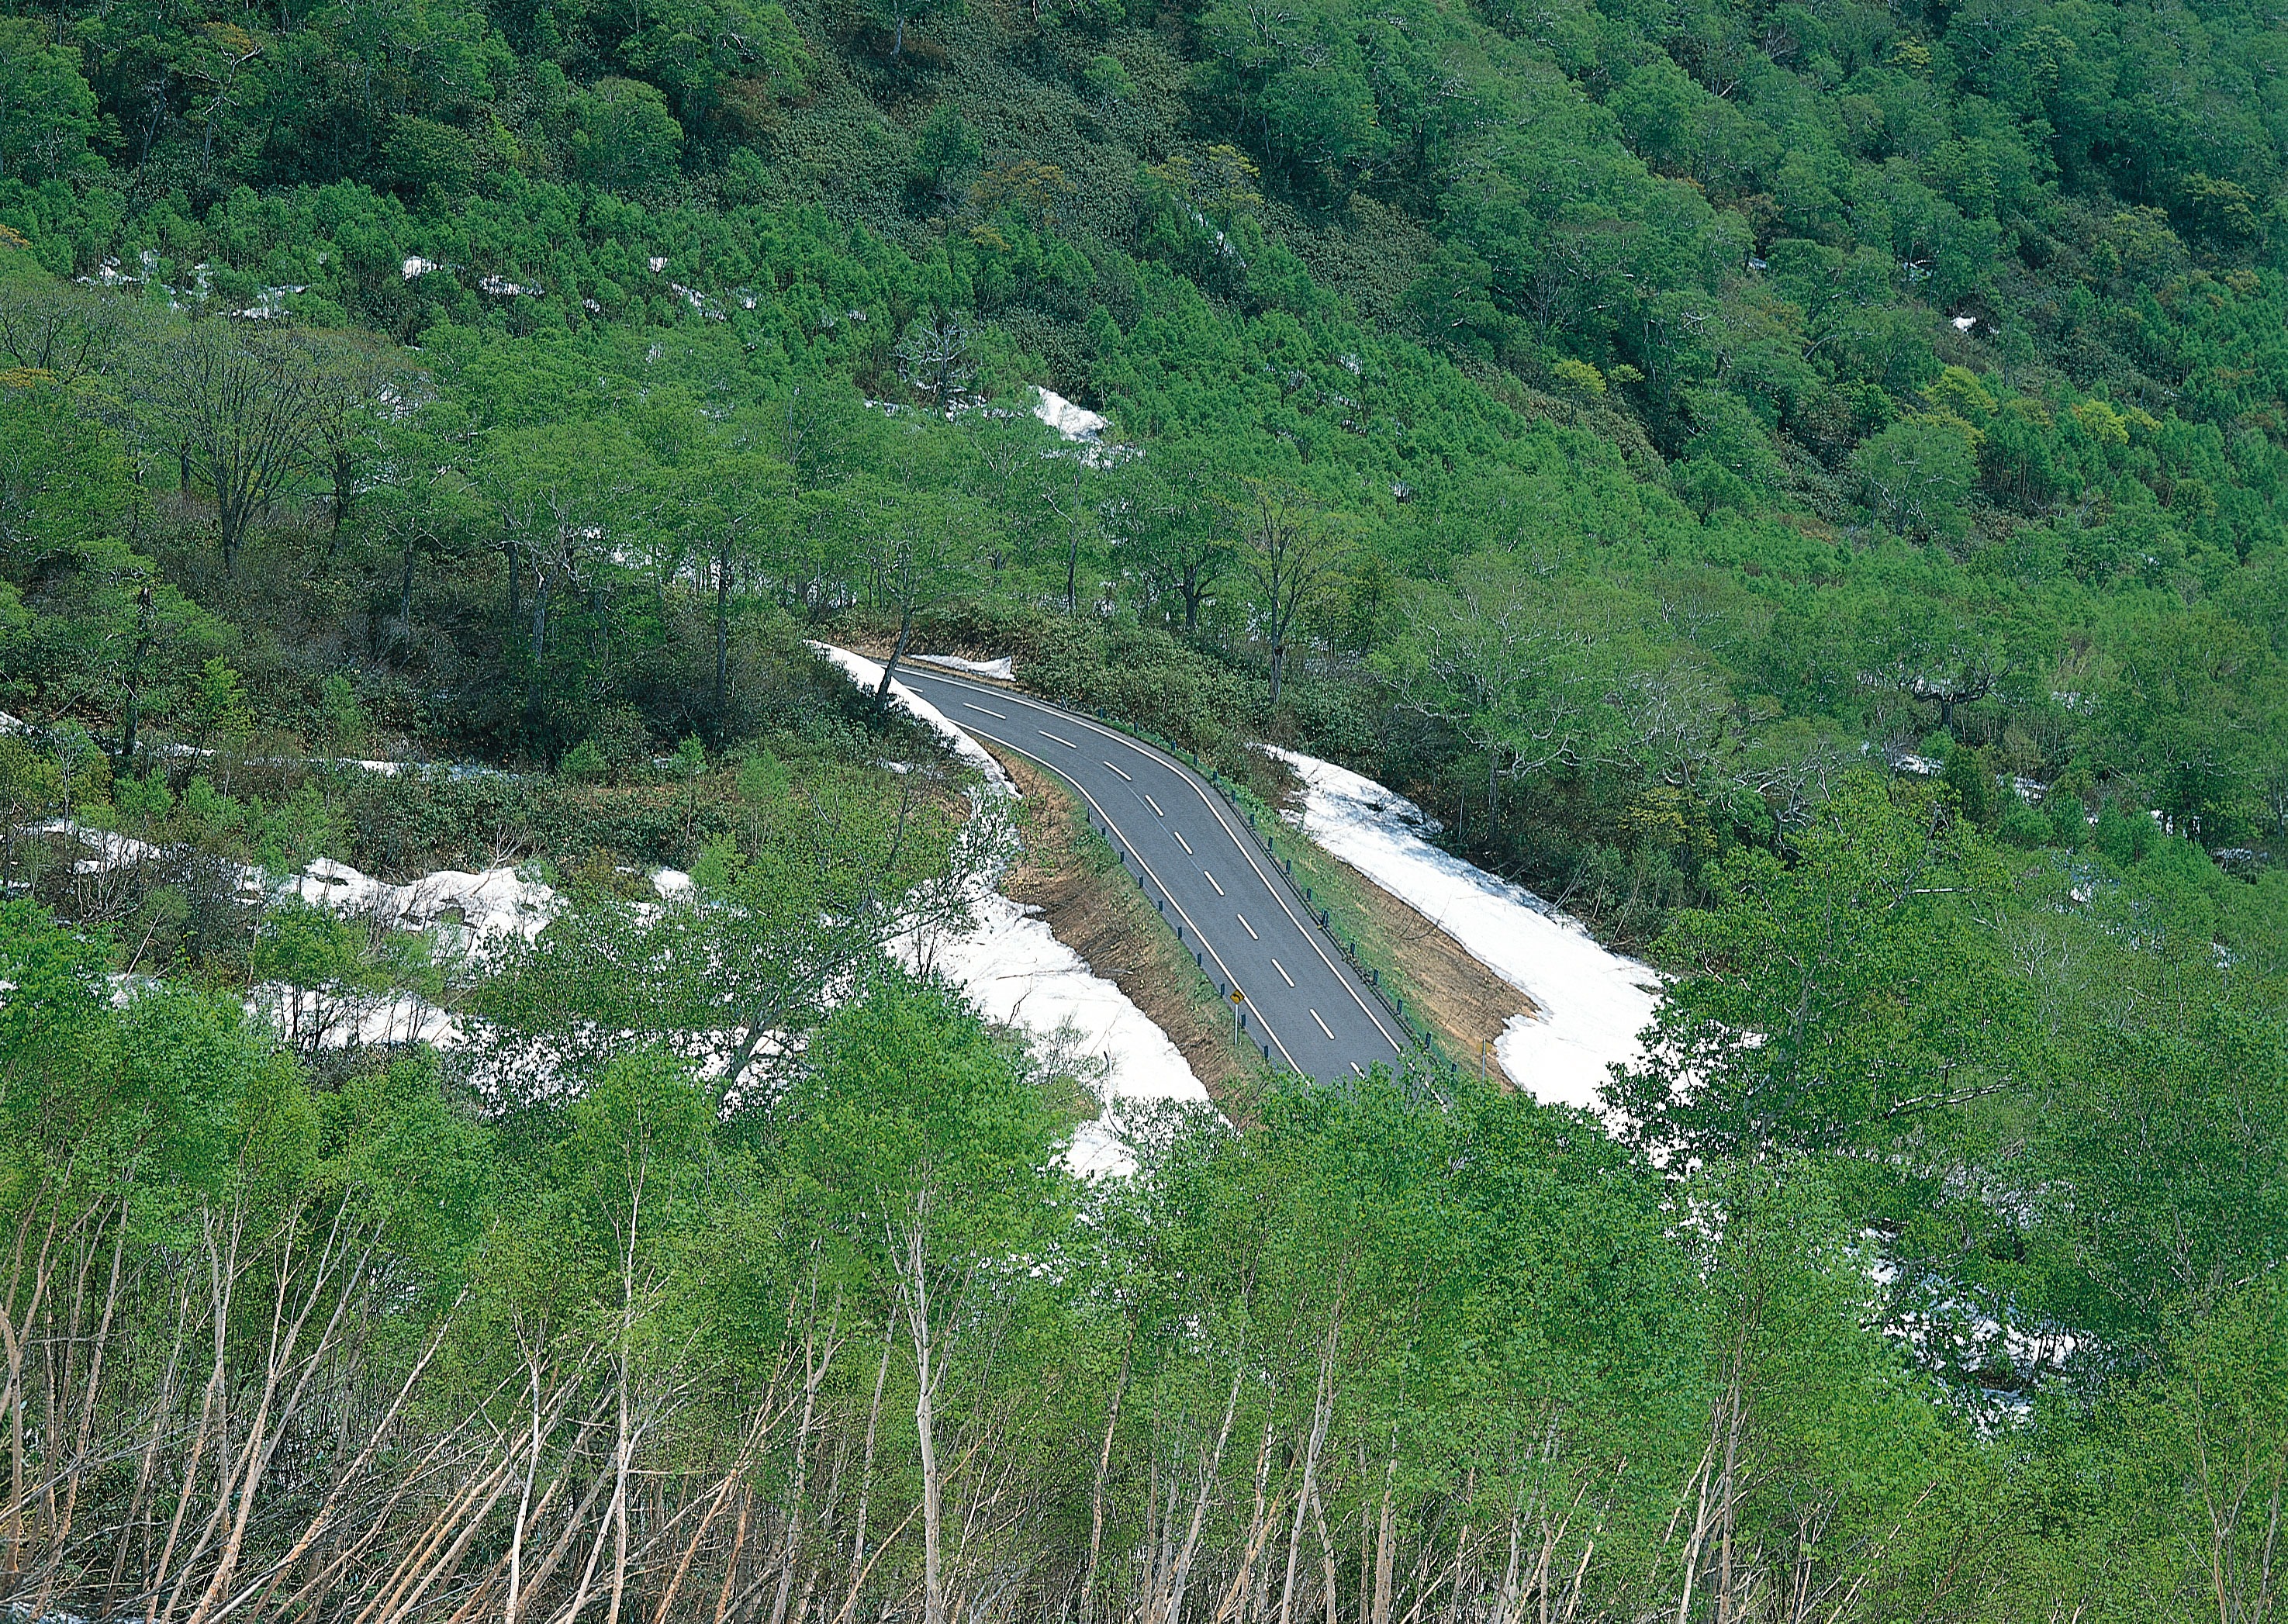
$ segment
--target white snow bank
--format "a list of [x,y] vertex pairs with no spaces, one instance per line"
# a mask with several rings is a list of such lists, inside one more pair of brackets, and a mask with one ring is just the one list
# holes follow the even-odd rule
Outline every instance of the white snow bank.
[[1134,1161],[1116,1135],[1120,1106],[1130,1102],[1173,1102],[1209,1106],[1208,1094],[1170,1038],[1115,985],[1097,976],[1076,953],[1056,938],[1035,908],[989,891],[973,901],[977,923],[968,931],[926,940],[904,939],[895,949],[908,966],[923,974],[933,970],[962,986],[988,1019],[1025,1030],[1037,1053],[1086,1081],[1105,1106],[1105,1116],[1077,1129],[1068,1154],[1068,1163],[1080,1175],[1132,1173]]
[[[975,766],[991,781],[1012,796],[1017,794],[1013,781],[991,755],[927,701],[903,684],[892,682],[890,695],[909,713],[945,737],[957,754]],[[878,687],[885,671],[882,665],[849,651],[813,640],[807,646],[841,668],[856,683],[870,692]]]
[[460,1018],[409,993],[370,998],[267,982],[255,988],[244,1002],[249,1013],[268,1022],[286,1041],[298,1047],[324,1050],[422,1042],[441,1050],[459,1048],[468,1038]]
[[513,867],[499,867],[479,872],[441,870],[405,885],[393,885],[330,859],[316,860],[289,882],[289,888],[305,901],[343,912],[377,916],[385,924],[423,930],[437,923],[459,924],[477,939],[511,932],[530,941],[552,919],[560,905],[560,895],[547,884],[521,878]]
[[1595,1109],[1610,1066],[1639,1058],[1638,1034],[1651,1021],[1657,1003],[1658,972],[1598,945],[1584,928],[1529,891],[1494,876],[1427,844],[1416,830],[1438,827],[1412,803],[1360,774],[1306,755],[1275,749],[1270,752],[1294,768],[1306,786],[1305,811],[1288,819],[1325,848],[1436,923],[1487,968],[1531,997],[1537,1013],[1513,1017],[1495,1046],[1501,1067],[1516,1085],[1544,1103]]
[[1100,415],[1086,409],[1048,389],[1036,386],[1037,399],[1034,414],[1041,422],[1055,430],[1067,440],[1096,442],[1108,425],[1108,420]]
[[139,839],[86,826],[71,820],[57,819],[29,826],[29,832],[72,837],[83,846],[93,846],[98,855],[75,860],[72,870],[77,875],[102,874],[159,856],[159,848]]
[[1005,656],[991,661],[975,661],[950,655],[929,654],[910,654],[906,658],[910,661],[918,661],[1005,681],[1013,681],[1013,656]]

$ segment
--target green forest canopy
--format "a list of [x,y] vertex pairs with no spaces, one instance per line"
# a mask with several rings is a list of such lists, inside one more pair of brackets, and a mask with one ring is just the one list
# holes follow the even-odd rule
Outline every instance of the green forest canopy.
[[[1195,1619],[2104,1619],[2276,1615],[2288,1227],[2288,722],[2282,28],[2234,7],[1206,4],[392,4],[20,8],[0,21],[0,1041],[11,1604],[108,1617],[616,1616]],[[929,645],[1014,655],[1037,689],[1146,725],[1273,793],[1256,738],[1336,755],[1424,800],[1458,851],[1541,885],[1674,976],[1642,1063],[1613,1081],[1625,1127],[1398,1078],[1146,1131],[1132,1183],[1077,1186],[1057,1150],[1089,1104],[1073,1080],[882,955],[886,909],[960,869],[959,804],[941,757],[807,655],[805,633],[888,641],[906,626]],[[522,857],[565,882],[568,916],[493,968],[245,888],[323,855],[391,876]],[[240,1003],[281,981],[351,1008],[419,991],[500,1037],[482,1057],[282,1043]],[[804,1038],[752,1082],[691,1065],[695,1042],[763,1025]],[[144,842],[124,868],[67,861],[52,819]],[[1032,415],[1044,385],[1109,417],[1100,443],[1066,441]],[[490,766],[389,778],[327,764],[383,748]],[[643,868],[691,867],[699,901],[657,915]]]

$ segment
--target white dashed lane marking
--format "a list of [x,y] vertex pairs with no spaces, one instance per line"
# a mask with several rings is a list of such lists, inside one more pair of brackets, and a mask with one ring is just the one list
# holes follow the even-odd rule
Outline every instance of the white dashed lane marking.
[[1337,1041],[1334,1034],[1315,1008],[1308,1012],[1330,1042]]
[[1111,762],[1108,761],[1103,764],[1125,781],[1132,781],[1129,774],[1120,769]]
[[1164,818],[1164,812],[1148,794],[1145,794],[1143,797],[1156,813],[1156,815]]
[[1221,886],[1215,880],[1212,873],[1203,870],[1204,875],[1220,898],[1226,894]]
[[1270,961],[1274,968],[1291,988],[1294,988],[1297,984],[1275,956]]
[[1243,915],[1235,913],[1235,917],[1252,939],[1257,940],[1260,939],[1258,934]]
[[964,708],[1003,720],[1010,719],[1005,714],[963,701]]
[[1038,730],[1042,736],[1071,749],[1076,749],[1079,747],[1072,741],[1050,733],[1045,730]]
[[1187,855],[1192,855],[1193,852],[1182,836],[1180,832],[1172,831],[1177,841]]

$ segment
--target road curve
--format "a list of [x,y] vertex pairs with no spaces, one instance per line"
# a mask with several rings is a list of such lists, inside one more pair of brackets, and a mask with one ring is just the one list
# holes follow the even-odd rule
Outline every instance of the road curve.
[[1079,790],[1129,867],[1212,981],[1227,994],[1235,984],[1245,996],[1246,1034],[1283,1067],[1323,1081],[1361,1076],[1372,1064],[1392,1062],[1404,1050],[1403,1034],[1287,886],[1238,813],[1188,768],[1156,749],[1087,717],[1009,689],[902,664],[897,678],[976,738],[1005,747],[1053,770]]

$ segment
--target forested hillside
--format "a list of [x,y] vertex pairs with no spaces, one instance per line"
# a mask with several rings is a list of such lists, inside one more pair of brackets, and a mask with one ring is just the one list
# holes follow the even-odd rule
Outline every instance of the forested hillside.
[[[2288,26],[2252,6],[1290,0],[10,0],[0,48],[0,1596],[20,1619],[1174,1624],[2265,1620],[2288,1606]],[[1073,1056],[996,1027],[894,951],[905,932],[958,922],[1005,834],[961,763],[808,652],[803,639],[1014,658],[1028,686],[1168,737],[1274,801],[1289,788],[1257,741],[1335,757],[1418,798],[1469,859],[1534,885],[1672,977],[1658,1020],[1596,1118],[1416,1064],[1340,1090],[1254,1077],[1210,1114],[1132,1119],[1133,1177],[1078,1180],[1062,1152],[1103,1104]],[[443,868],[459,901],[390,913],[378,891]],[[545,894],[549,908],[488,935],[481,896]]]

